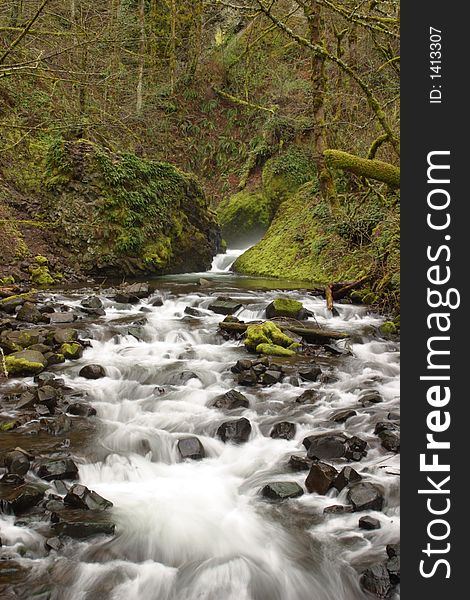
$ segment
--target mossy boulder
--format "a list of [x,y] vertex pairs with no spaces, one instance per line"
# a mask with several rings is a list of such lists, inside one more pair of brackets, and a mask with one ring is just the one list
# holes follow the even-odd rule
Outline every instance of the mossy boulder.
[[60,348],[59,353],[63,355],[65,359],[75,360],[80,358],[83,354],[83,348],[80,344],[76,342],[70,343],[63,343]]
[[381,333],[386,337],[388,337],[394,335],[398,332],[398,329],[396,325],[393,321],[386,321],[379,328]]
[[244,344],[248,351],[263,354],[281,356],[291,356],[295,354],[295,348],[300,347],[295,341],[281,331],[274,323],[268,321],[262,324],[249,325],[246,331]]
[[267,229],[272,218],[272,214],[268,199],[264,194],[257,192],[252,192],[242,191],[221,202],[217,212],[222,231],[222,235],[230,247],[246,247],[249,243],[260,239]]
[[282,202],[297,192],[302,185],[316,177],[316,173],[313,160],[300,148],[293,146],[280,154],[270,159],[266,162],[262,172],[262,180],[263,192],[273,215]]
[[31,282],[39,286],[46,286],[50,285],[54,283],[54,279],[50,273],[47,265],[42,266],[36,266],[38,267],[31,266],[29,267]]
[[9,376],[28,376],[38,374],[46,367],[47,361],[43,354],[39,352],[30,350],[25,350],[13,353],[5,357],[5,363]]
[[220,247],[221,239],[220,229],[197,180],[168,163],[141,158],[131,153],[113,153],[91,142],[83,140],[71,142],[56,140],[49,148],[46,160],[44,183],[49,192],[49,219],[59,224],[62,234],[60,242],[80,267],[91,273],[114,275],[148,273],[164,273],[207,270]]
[[277,317],[287,317],[300,320],[305,319],[308,314],[301,302],[287,298],[277,298],[266,307],[266,318],[271,319]]

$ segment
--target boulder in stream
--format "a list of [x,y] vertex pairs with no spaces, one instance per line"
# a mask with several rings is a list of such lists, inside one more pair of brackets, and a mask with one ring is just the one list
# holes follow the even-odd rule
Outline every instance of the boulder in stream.
[[369,482],[358,482],[349,489],[347,497],[356,512],[366,510],[372,510],[381,511],[383,507],[384,498],[381,490],[375,485]]
[[78,476],[78,467],[71,458],[64,458],[62,459],[42,459],[36,466],[36,474],[41,478],[48,481],[63,479],[76,479]]
[[69,509],[58,512],[51,513],[51,528],[56,535],[61,536],[68,536],[77,539],[84,539],[98,535],[113,535],[115,530],[115,525],[106,514],[104,511],[73,509]]
[[270,434],[271,438],[290,440],[294,438],[296,431],[296,427],[295,423],[284,421],[275,424]]
[[96,364],[90,364],[81,368],[78,375],[87,379],[92,379],[94,380],[102,378],[106,376],[106,372],[104,368],[100,365]]
[[104,510],[113,506],[113,503],[107,500],[94,491],[87,488],[87,487],[80,484],[75,484],[68,491],[64,498],[64,504],[74,508],[88,510],[95,510],[99,511]]
[[5,357],[5,362],[6,368],[10,376],[30,376],[41,372],[47,366],[47,361],[44,355],[38,351],[28,350],[23,350],[18,352],[15,352]]
[[203,445],[197,437],[193,436],[192,437],[188,437],[178,440],[177,447],[182,459],[202,460],[205,456],[205,451]]
[[245,408],[249,407],[249,402],[247,398],[241,393],[234,389],[232,389],[214,399],[211,404],[214,408],[229,410],[232,410],[238,408]]
[[36,506],[41,502],[45,494],[46,487],[42,485],[28,483],[17,486],[1,482],[0,485],[0,510],[4,512],[11,513],[19,515],[24,513]]
[[334,467],[324,462],[319,461],[313,463],[311,467],[305,483],[308,492],[312,493],[316,493],[324,496],[332,486],[335,479],[338,473]]
[[286,317],[301,320],[306,319],[313,314],[304,308],[302,303],[292,299],[280,297],[271,302],[266,309],[266,318],[270,319],[278,317]]
[[251,433],[251,424],[249,420],[243,417],[243,418],[225,422],[217,429],[217,434],[223,442],[230,442],[238,444],[246,442],[248,440]]
[[333,486],[340,492],[347,486],[357,482],[361,481],[362,477],[356,470],[349,466],[345,466],[338,475],[334,481]]
[[217,314],[224,315],[232,315],[239,310],[243,306],[240,302],[224,297],[219,297],[208,306],[208,309]]
[[383,563],[378,563],[373,565],[364,571],[361,576],[361,583],[363,588],[377,597],[384,600],[388,595],[392,587],[389,574],[386,567]]
[[360,529],[369,530],[375,530],[380,528],[381,524],[379,520],[375,518],[368,515],[364,516],[359,519],[358,525]]
[[282,481],[280,482],[272,482],[264,486],[261,491],[262,496],[270,500],[279,501],[302,496],[304,492],[300,485],[295,482]]

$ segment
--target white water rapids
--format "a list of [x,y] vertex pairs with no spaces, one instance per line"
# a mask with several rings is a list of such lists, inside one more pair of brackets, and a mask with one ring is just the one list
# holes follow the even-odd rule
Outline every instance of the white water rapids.
[[[216,332],[221,317],[206,309],[216,295],[227,295],[247,304],[235,315],[244,320],[264,317],[264,308],[280,291],[252,291],[238,287],[236,277],[229,283],[188,291],[175,285],[162,288],[163,306],[153,306],[146,300],[131,307],[118,306],[105,299],[106,315],[94,327],[92,345],[81,358],[57,369],[70,387],[87,393],[103,424],[92,461],[79,464],[80,482],[114,503],[111,514],[116,526],[116,537],[71,543],[59,556],[50,555],[40,559],[21,558],[40,573],[47,569],[55,583],[52,600],[363,600],[368,597],[361,589],[356,568],[382,558],[385,544],[399,541],[398,455],[386,452],[373,432],[375,424],[399,409],[399,347],[375,333],[382,320],[364,307],[338,304],[339,316],[333,317],[326,310],[324,300],[300,291],[286,292],[314,313],[318,323],[353,333],[347,345],[352,353],[333,360],[335,379],[330,383],[302,383],[298,387],[287,381],[262,389],[238,387],[229,367],[248,354],[239,341],[224,341]],[[303,488],[307,472],[293,472],[286,466],[290,455],[304,451],[302,440],[307,434],[341,430],[369,441],[368,455],[359,463],[350,463],[369,481],[380,484],[385,491],[384,512],[367,511],[381,521],[381,529],[371,532],[358,529],[359,513],[322,515],[324,507],[346,502],[346,492],[329,491],[327,495],[309,494],[277,504],[269,504],[258,495],[261,487],[271,481],[297,481]],[[253,424],[249,441],[242,445],[225,444],[214,435],[220,424],[234,417],[244,416]],[[110,335],[111,321],[130,314],[147,317],[140,342],[134,336]],[[33,548],[38,535],[26,527],[15,527],[11,517],[4,517],[3,543]],[[249,408],[226,412],[208,406],[211,400],[235,387],[251,401]],[[199,437],[207,456],[201,461],[181,461],[176,442],[189,434]],[[287,420],[297,424],[294,440],[272,439],[269,434],[274,423]],[[94,362],[106,367],[107,377],[92,382],[77,375],[81,367]],[[364,407],[358,401],[361,390],[378,389],[385,402]],[[298,405],[294,400],[308,387],[320,390],[322,399],[314,404]],[[227,272],[239,251],[216,257],[211,272]],[[198,375],[183,386],[165,385],[171,375],[188,370]],[[329,421],[334,411],[351,407],[358,412],[343,425]],[[200,309],[204,316],[195,319],[184,314],[186,305]],[[70,294],[59,298],[71,306],[79,304],[80,297]]]

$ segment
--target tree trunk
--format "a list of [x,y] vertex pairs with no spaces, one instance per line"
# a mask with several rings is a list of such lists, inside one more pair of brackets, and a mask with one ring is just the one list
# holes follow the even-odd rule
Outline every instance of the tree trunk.
[[143,102],[143,84],[144,74],[145,52],[145,0],[139,0],[139,16],[140,38],[140,53],[136,94],[136,111],[138,115],[142,112]]
[[362,158],[342,151],[329,149],[324,152],[326,162],[330,167],[348,171],[357,175],[377,180],[388,184],[393,187],[400,187],[400,169],[392,164],[375,159],[371,160]]

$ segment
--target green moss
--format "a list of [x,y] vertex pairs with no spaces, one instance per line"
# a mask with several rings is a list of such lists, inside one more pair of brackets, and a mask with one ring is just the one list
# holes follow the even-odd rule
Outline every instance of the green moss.
[[35,255],[35,262],[40,266],[45,266],[49,264],[49,260],[45,257],[41,255],[37,255],[36,257]]
[[383,335],[387,336],[392,335],[397,333],[397,327],[393,321],[385,321],[380,327],[380,331]]
[[256,348],[256,352],[260,354],[275,356],[283,357],[287,357],[295,355],[295,351],[275,344],[265,343],[259,344]]
[[303,305],[301,302],[286,298],[276,298],[273,302],[274,309],[275,309],[278,316],[284,316],[292,318],[296,318],[301,310],[303,309]]
[[11,276],[7,276],[0,278],[0,285],[8,285],[16,283],[14,277],[10,275]]
[[47,265],[43,265],[45,266],[40,266],[36,267],[30,266],[29,268],[31,280],[34,284],[41,286],[46,286],[50,285],[54,283],[54,279],[50,273]]
[[[274,350],[280,348],[284,353],[275,355],[289,356],[295,354],[293,346],[294,341],[282,332],[274,323],[268,321],[262,324],[248,326],[246,331],[244,344],[248,351],[269,354],[274,354]],[[300,345],[295,346],[299,347]]]
[[80,358],[83,352],[82,346],[78,343],[74,342],[75,343],[65,343],[61,345],[59,353],[63,355],[67,359],[71,360]]
[[18,375],[22,376],[25,375],[34,375],[40,373],[44,369],[44,365],[42,363],[38,362],[29,361],[23,358],[18,358],[13,355],[9,355],[5,357],[5,364],[9,375],[13,376]]
[[218,209],[218,216],[222,231],[222,234],[229,244],[238,244],[248,242],[261,236],[267,229],[271,220],[271,211],[268,199],[262,193],[253,193],[242,191],[232,196],[221,203]]
[[14,429],[16,425],[16,422],[12,421],[8,422],[4,422],[0,424],[0,431],[8,431]]

